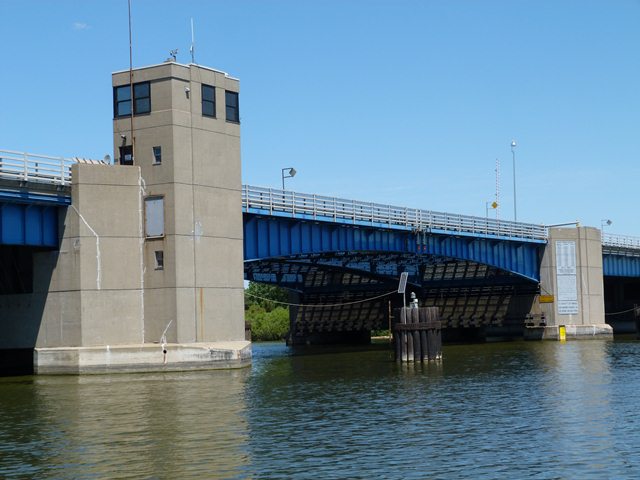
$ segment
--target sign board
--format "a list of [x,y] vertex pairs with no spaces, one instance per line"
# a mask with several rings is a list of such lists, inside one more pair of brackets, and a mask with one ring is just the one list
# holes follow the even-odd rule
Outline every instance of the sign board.
[[398,289],[398,293],[403,294],[405,293],[408,276],[408,272],[402,272],[400,278]]
[[540,295],[539,298],[539,302],[542,303],[554,303],[555,299],[553,295]]
[[557,305],[557,313],[560,315],[570,315],[578,313],[577,274],[576,261],[576,241],[555,241],[556,265]]

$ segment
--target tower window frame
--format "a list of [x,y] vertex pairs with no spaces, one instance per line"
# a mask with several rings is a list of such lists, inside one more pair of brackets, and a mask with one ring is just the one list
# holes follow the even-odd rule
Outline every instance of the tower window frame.
[[133,147],[132,145],[123,145],[119,147],[120,160],[119,161],[120,165],[125,165],[130,166],[134,164]]
[[153,156],[153,160],[152,164],[155,165],[161,165],[162,163],[162,151],[161,146],[153,146],[152,149]]
[[201,92],[202,114],[203,116],[212,118],[216,118],[215,87],[211,85],[203,84],[201,86]]
[[238,92],[230,91],[225,89],[225,105],[226,121],[233,123],[240,123],[239,108],[239,96]]
[[[133,115],[147,114],[151,112],[151,94],[150,81],[133,84]],[[125,85],[117,86],[113,87],[114,111],[114,118],[121,118],[130,116],[132,107],[131,94],[131,87],[129,83]]]
[[155,266],[155,270],[163,270],[164,268],[164,259],[163,250],[155,250],[154,252]]

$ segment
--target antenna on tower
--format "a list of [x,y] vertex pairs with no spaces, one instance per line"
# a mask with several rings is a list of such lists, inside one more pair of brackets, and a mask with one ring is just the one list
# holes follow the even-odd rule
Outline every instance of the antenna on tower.
[[190,48],[191,58],[191,63],[195,65],[195,46],[194,33],[194,29],[193,18],[191,18],[191,44]]
[[499,218],[500,200],[499,196],[500,194],[500,162],[498,158],[496,158],[495,178],[496,183],[495,188],[495,201],[496,205],[497,205],[495,209],[496,213],[496,220],[500,219]]

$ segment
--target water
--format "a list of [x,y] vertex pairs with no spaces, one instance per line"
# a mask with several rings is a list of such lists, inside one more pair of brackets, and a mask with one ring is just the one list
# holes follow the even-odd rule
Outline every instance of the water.
[[280,344],[255,345],[253,367],[241,370],[158,374],[0,378],[0,478],[314,478],[448,478],[636,478],[640,477],[640,423],[637,411],[640,404],[640,343],[631,339],[618,341],[542,342],[446,346],[442,365],[398,365],[390,360],[390,351],[380,349],[319,351],[296,355]]

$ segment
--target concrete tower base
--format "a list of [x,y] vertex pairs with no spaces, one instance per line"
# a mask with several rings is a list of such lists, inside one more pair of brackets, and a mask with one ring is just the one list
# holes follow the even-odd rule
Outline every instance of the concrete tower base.
[[34,374],[87,374],[149,372],[240,368],[251,364],[251,344],[247,341],[229,341],[225,342],[178,344],[153,344],[80,347],[36,348],[34,352]]
[[[592,339],[613,338],[613,328],[609,325],[605,323],[603,324],[581,325],[565,325],[567,339]],[[540,326],[538,327],[526,327],[524,333],[525,340],[560,340],[560,326]]]

